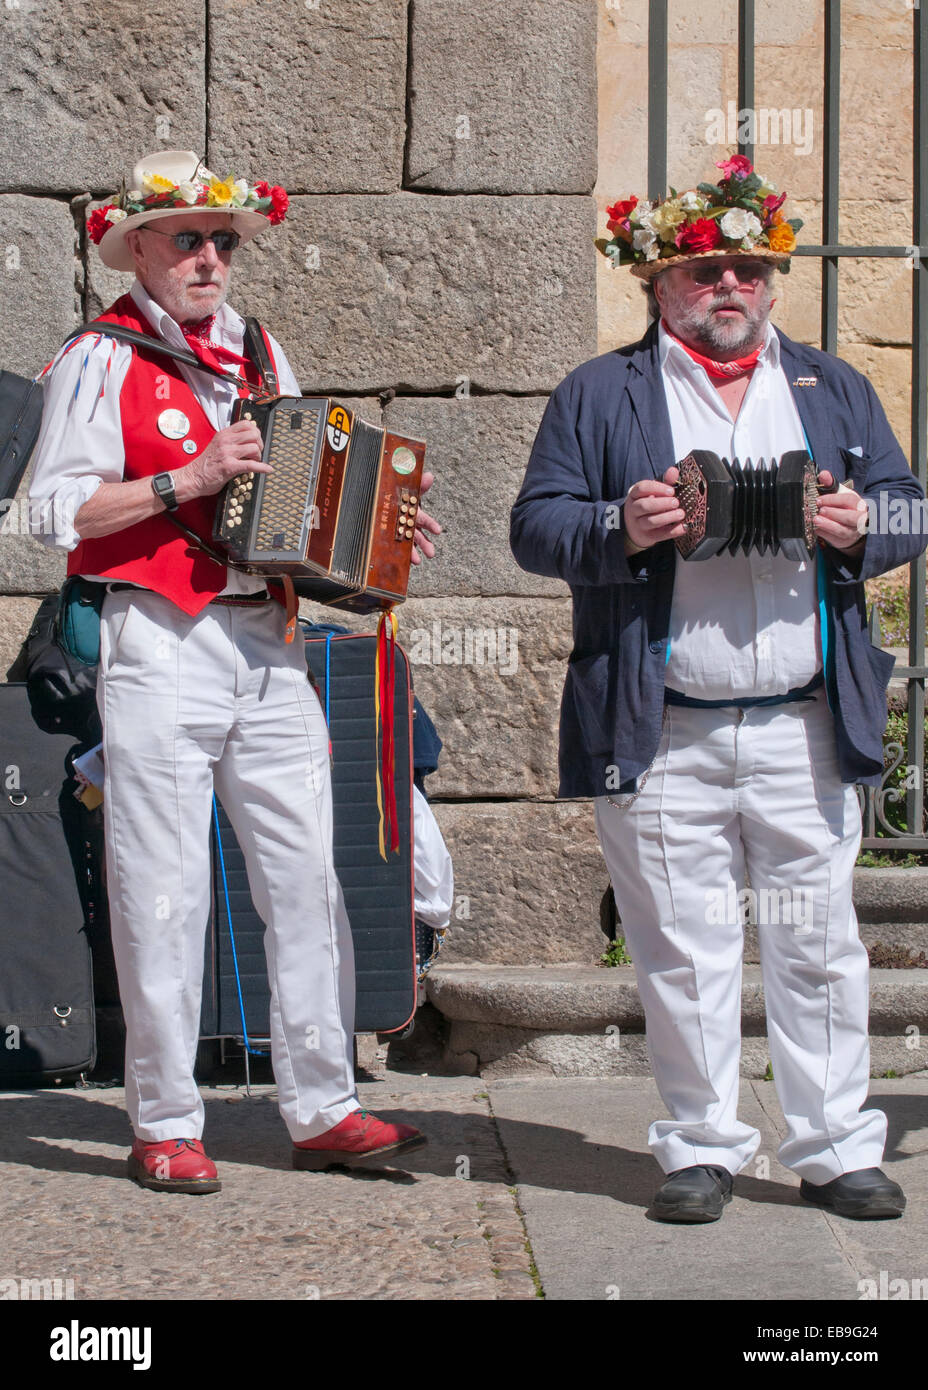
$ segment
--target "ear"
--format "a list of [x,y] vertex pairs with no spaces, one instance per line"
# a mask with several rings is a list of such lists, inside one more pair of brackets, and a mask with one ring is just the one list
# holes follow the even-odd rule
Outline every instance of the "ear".
[[126,244],[135,263],[136,271],[140,274],[147,269],[148,263],[144,248],[144,240],[140,234],[140,229],[134,228],[126,233]]

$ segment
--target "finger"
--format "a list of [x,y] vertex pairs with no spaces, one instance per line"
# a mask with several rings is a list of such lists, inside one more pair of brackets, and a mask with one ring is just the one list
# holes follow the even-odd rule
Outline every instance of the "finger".
[[648,479],[635,483],[630,489],[626,500],[638,500],[647,496],[668,496],[673,495],[673,487],[666,483],[656,479]]
[[641,520],[656,516],[666,520],[669,513],[678,511],[680,520],[685,515],[675,495],[670,496],[649,496],[636,501],[633,516]]
[[670,485],[678,484],[680,475],[679,470],[676,466],[672,466],[665,471],[663,478],[663,482]]
[[430,472],[423,472],[419,488],[419,495],[421,496],[429,490],[434,481],[434,475]]
[[414,536],[414,547],[418,546],[424,555],[428,558],[433,558],[436,552],[435,547],[418,528]]
[[834,481],[833,475],[827,470],[823,470],[817,474],[817,480],[820,486],[827,487],[832,485]]
[[427,530],[436,535],[440,534],[442,530],[441,525],[432,517],[420,508],[417,513],[416,524],[417,528],[421,530]]

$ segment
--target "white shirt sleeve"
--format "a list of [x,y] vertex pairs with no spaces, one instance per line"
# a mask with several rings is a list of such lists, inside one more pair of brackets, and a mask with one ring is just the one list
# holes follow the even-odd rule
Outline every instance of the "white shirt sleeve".
[[42,423],[36,446],[29,496],[31,532],[46,545],[72,551],[81,540],[72,523],[78,511],[103,482],[122,482],[125,459],[119,403],[120,392],[133,355],[130,345],[113,340],[87,337],[60,354],[44,380],[45,398]]

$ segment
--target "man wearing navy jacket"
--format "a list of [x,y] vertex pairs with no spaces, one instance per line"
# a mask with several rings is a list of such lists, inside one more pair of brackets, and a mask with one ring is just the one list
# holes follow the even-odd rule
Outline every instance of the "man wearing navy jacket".
[[[671,1118],[651,1124],[649,1145],[667,1177],[651,1208],[655,1219],[683,1222],[717,1220],[761,1139],[737,1118],[744,905],[754,896],[773,1071],[788,1129],[778,1157],[799,1175],[804,1199],[852,1218],[898,1217],[906,1204],[901,1189],[880,1171],[887,1121],[882,1111],[862,1109],[868,1093],[868,959],[858,934],[851,892],[862,827],[854,784],[880,782],[886,687],[894,662],[868,639],[863,581],[912,560],[926,545],[919,525],[894,535],[867,529],[868,499],[900,499],[920,521],[922,494],[868,381],[840,359],[791,341],[769,323],[773,269],[787,270],[799,223],[783,221],[781,196],[738,155],[722,164],[719,181],[651,204],[631,199],[608,210],[613,240],[599,247],[645,282],[655,319],[642,341],[584,363],[558,386],[549,401],[511,518],[511,545],[521,568],[564,579],[572,589],[574,638],[561,709],[560,796],[594,798],[597,828],[642,997],[654,1074]],[[791,450],[806,449],[815,460],[820,485],[845,484],[819,501],[816,557],[800,563],[765,550],[684,562],[673,542],[685,532],[673,465],[697,448],[761,468]]]

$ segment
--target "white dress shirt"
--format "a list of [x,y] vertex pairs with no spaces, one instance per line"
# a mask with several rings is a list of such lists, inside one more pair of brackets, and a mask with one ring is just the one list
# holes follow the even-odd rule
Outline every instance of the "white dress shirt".
[[[30,515],[35,516],[34,531],[45,544],[71,551],[81,541],[72,519],[101,484],[123,482],[125,462],[119,395],[134,352],[130,344],[110,338],[99,337],[81,342],[57,358],[45,380],[45,402],[30,491]],[[225,383],[212,373],[176,363],[217,431],[229,425],[238,392],[234,382]],[[136,279],[128,293],[155,331],[171,346],[190,350],[181,328]],[[224,303],[217,312],[211,335],[212,342],[243,355],[245,326],[242,317]],[[270,338],[281,394],[300,396],[300,387],[279,344]],[[225,593],[255,592],[265,588],[265,579],[228,568]]]
[[[666,685],[699,699],[777,695],[807,684],[822,668],[815,559],[798,563],[768,552],[726,552],[704,561],[684,561],[677,551]],[[708,375],[660,325],[659,349],[676,459],[681,460],[693,449],[707,450],[729,459],[764,467],[790,450],[807,448],[800,419],[781,364],[779,340],[771,325],[735,421]]]

